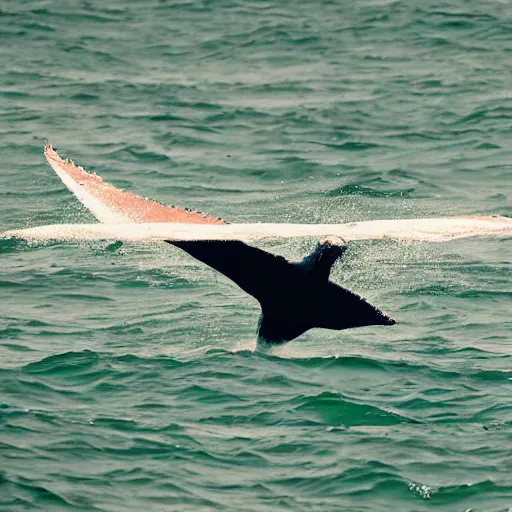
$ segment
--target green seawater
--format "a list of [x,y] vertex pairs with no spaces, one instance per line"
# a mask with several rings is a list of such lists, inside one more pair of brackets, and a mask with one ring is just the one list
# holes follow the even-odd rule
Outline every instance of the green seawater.
[[[227,279],[166,244],[53,243],[34,245],[0,239],[0,511],[301,511],[395,512],[444,511],[505,512],[512,506],[512,362],[511,239],[476,238],[442,243],[353,242],[332,280],[362,295],[397,319],[398,325],[341,331],[314,330],[268,354],[253,350],[259,305]],[[0,7],[0,230],[45,224],[93,221],[44,161],[42,144],[49,139],[61,153],[120,187],[171,204],[187,206],[236,222],[323,222],[467,214],[512,215],[512,3],[508,0],[361,0],[351,1],[177,0],[2,0]],[[297,260],[313,248],[315,240],[268,240],[261,247]]]

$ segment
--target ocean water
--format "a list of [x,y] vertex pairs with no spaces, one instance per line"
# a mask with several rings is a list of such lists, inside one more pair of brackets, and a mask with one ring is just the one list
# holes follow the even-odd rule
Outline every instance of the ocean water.
[[[174,248],[157,245],[77,242],[29,245],[11,240],[0,240],[0,511],[372,511],[505,511],[512,507],[512,390],[511,239],[476,238],[443,243],[353,242],[332,280],[368,298],[399,321],[396,326],[341,331],[313,330],[287,345],[268,352],[254,351],[258,305],[228,280]],[[44,162],[43,143],[49,139],[62,153],[120,187],[164,202],[190,207],[236,222],[324,222],[469,214],[512,214],[512,3],[507,0],[390,1],[138,0],[3,0],[0,7],[0,230],[54,223],[93,221]],[[315,240],[264,241],[260,246],[295,260],[312,250]]]

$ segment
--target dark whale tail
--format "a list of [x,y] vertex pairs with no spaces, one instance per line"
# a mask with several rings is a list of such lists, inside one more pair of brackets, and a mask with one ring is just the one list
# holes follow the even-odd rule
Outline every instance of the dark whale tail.
[[[257,339],[273,343],[279,343],[291,340],[313,327],[341,329],[371,325],[391,325],[396,323],[362,298],[328,281],[331,267],[344,251],[343,241],[326,240],[320,242],[314,252],[299,263],[292,263],[283,258],[247,245],[240,241],[168,241],[233,280],[238,286],[258,300],[262,309]],[[63,181],[97,219],[104,223],[124,223],[128,220],[137,223],[178,223],[222,225],[227,223],[221,219],[178,207],[170,207],[119,189],[104,181],[94,173],[89,173],[69,160],[63,160],[51,145],[45,145],[45,155],[48,162]]]
[[259,323],[258,340],[270,343],[280,343],[292,340],[311,328],[318,327],[337,330],[372,325],[392,325],[396,322],[370,304],[363,298],[329,281],[329,277],[332,266],[341,256],[346,248],[342,241],[327,238],[320,241],[314,251],[298,263],[292,263],[281,257],[238,241],[167,241],[171,244],[182,249],[198,260],[208,265],[231,279],[242,289],[257,299],[261,306],[262,312]]

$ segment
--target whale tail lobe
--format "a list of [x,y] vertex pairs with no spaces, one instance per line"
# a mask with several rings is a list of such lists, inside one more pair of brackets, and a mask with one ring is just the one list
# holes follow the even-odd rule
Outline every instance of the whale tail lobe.
[[320,241],[314,251],[298,263],[289,262],[284,258],[245,244],[240,241],[167,241],[171,244],[181,249],[231,279],[243,290],[257,299],[261,306],[261,312],[258,331],[258,340],[274,344],[290,341],[312,328],[318,327],[337,330],[372,325],[392,325],[396,322],[361,297],[328,280],[332,266],[342,255],[346,247],[341,239],[326,238]]

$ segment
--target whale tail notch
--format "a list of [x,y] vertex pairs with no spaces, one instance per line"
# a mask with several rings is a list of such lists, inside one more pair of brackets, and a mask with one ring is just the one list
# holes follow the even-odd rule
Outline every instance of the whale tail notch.
[[292,340],[312,328],[318,327],[337,330],[373,325],[394,325],[395,321],[356,294],[339,286],[329,280],[330,271],[345,251],[346,246],[342,239],[329,237],[321,240],[313,252],[298,263],[289,262],[284,258],[245,244],[240,241],[167,241],[171,244],[179,248],[228,277],[242,289],[257,299],[262,309],[258,330],[258,341],[273,344],[283,343]]

